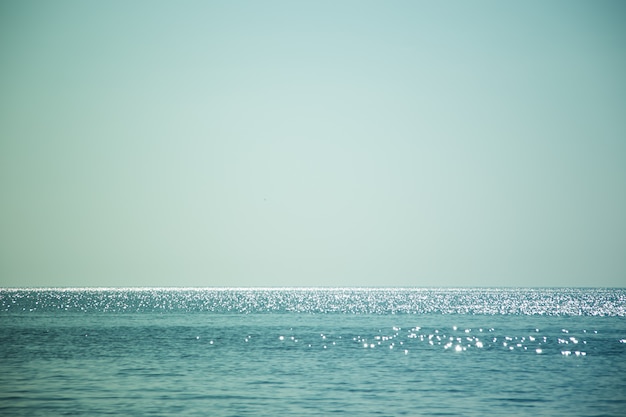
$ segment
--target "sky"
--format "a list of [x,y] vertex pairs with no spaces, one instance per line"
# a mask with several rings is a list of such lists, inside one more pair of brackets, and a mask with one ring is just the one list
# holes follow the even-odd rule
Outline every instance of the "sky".
[[0,2],[0,287],[179,286],[209,287],[338,286],[466,287],[481,286],[626,286],[626,3],[622,1],[290,1],[7,1]]

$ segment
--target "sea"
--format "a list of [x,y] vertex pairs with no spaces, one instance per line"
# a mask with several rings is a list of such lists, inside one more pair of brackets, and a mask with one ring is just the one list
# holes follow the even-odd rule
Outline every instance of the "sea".
[[103,416],[473,416],[626,416],[626,289],[602,288],[231,288],[54,288],[46,289],[0,289],[0,416]]

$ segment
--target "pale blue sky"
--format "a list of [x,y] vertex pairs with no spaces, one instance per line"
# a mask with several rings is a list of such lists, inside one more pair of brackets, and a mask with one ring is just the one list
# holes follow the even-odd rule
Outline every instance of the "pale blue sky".
[[3,1],[0,5],[0,286],[626,286],[626,2],[568,1],[387,1]]

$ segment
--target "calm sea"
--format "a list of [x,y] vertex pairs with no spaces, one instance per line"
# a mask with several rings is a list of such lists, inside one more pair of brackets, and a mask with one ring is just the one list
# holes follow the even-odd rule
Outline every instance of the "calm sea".
[[626,289],[562,289],[77,289],[0,289],[0,416],[106,415],[203,416],[324,416],[328,415],[389,416],[486,416],[626,416]]

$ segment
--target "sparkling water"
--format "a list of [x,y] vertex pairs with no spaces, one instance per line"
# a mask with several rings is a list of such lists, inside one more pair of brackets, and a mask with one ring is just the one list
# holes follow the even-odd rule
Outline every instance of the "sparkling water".
[[420,416],[447,415],[626,416],[626,289],[38,289],[0,289],[0,416],[104,415],[251,416],[309,415]]

